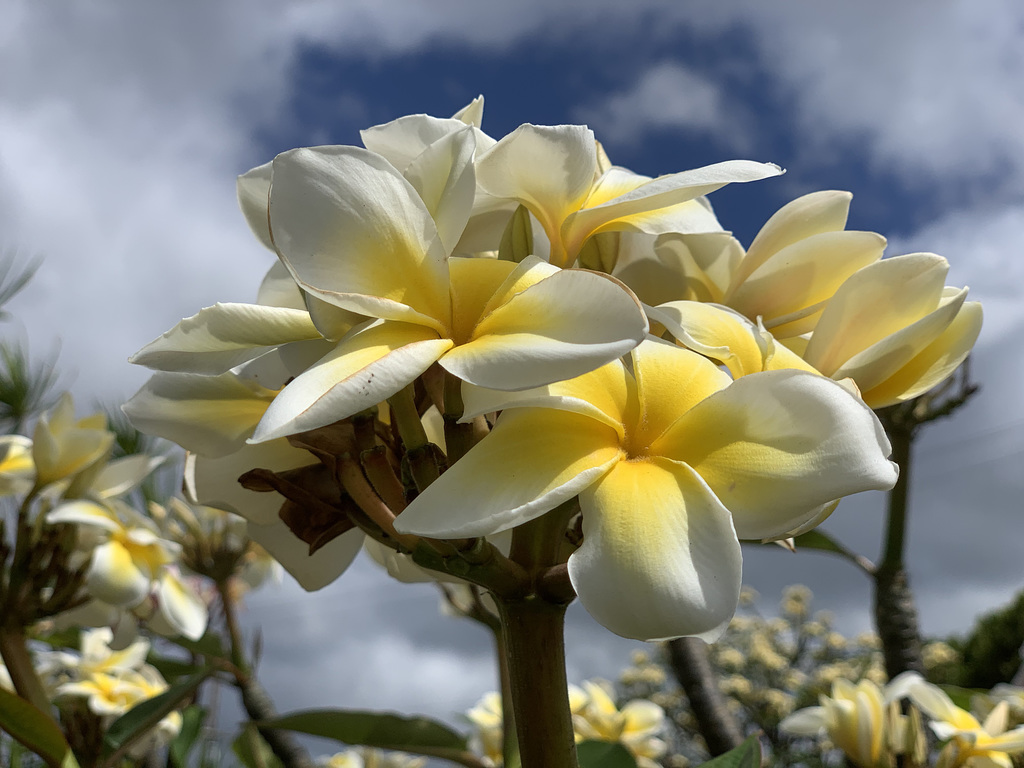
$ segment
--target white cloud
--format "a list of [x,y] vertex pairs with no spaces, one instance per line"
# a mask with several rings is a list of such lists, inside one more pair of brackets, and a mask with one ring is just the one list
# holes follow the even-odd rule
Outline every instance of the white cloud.
[[601,101],[575,110],[577,119],[593,127],[602,141],[633,146],[642,141],[650,131],[677,130],[686,133],[721,133],[737,149],[748,142],[740,129],[741,122],[733,117],[736,107],[727,105],[722,90],[716,83],[675,62],[664,61],[646,70],[629,89],[611,94]]

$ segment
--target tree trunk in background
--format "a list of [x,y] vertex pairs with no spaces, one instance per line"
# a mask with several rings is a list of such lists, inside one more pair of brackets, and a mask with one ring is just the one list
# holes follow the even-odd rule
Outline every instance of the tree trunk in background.
[[712,756],[720,755],[740,745],[744,737],[739,725],[727,707],[725,698],[719,689],[717,676],[711,665],[706,642],[697,638],[682,638],[667,642],[671,667],[687,697],[701,733]]

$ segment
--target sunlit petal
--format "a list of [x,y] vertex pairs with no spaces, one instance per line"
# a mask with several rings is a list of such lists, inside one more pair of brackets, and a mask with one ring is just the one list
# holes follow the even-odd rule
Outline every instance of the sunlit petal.
[[792,530],[819,513],[821,505],[851,493],[869,489],[888,490],[895,482],[898,470],[885,457],[892,451],[879,422],[865,405],[839,385],[823,377],[799,371],[781,370],[745,376],[695,406],[652,445],[651,451],[690,464],[699,473],[734,515],[737,534],[744,539],[770,539]]
[[273,237],[279,253],[300,286],[316,296],[345,309],[370,316],[424,324],[439,330],[449,324],[450,316],[446,254],[429,211],[408,181],[385,158],[355,147],[331,146],[287,151],[274,159],[270,214]]
[[438,233],[447,253],[451,253],[461,237],[473,208],[476,186],[473,158],[476,147],[473,129],[466,127],[438,140],[421,153],[404,171],[405,176],[419,194],[436,223]]
[[689,467],[659,458],[641,462],[622,462],[580,494],[583,517],[584,544],[569,559],[570,578],[584,607],[601,624],[622,637],[649,640],[695,635],[711,638],[719,634],[735,612],[741,583],[741,553],[730,515],[703,481]]
[[522,291],[486,316],[477,324],[470,341],[455,348],[443,357],[440,365],[462,379],[478,386],[512,390],[530,388],[577,376],[618,358],[640,343],[647,331],[646,317],[634,296],[615,279],[598,273],[575,270],[563,270]]
[[135,354],[129,362],[160,370],[215,375],[220,374],[279,345],[289,342],[321,338],[306,311],[253,304],[218,303],[181,322]]
[[207,627],[208,615],[206,605],[198,594],[191,588],[171,569],[165,568],[161,572],[156,584],[155,594],[158,610],[166,622],[179,634],[191,640],[197,640],[203,636]]

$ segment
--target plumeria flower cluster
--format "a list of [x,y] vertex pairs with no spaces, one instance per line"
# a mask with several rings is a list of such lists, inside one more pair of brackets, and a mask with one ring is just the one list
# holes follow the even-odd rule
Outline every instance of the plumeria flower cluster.
[[[6,437],[0,472],[0,486],[7,495],[21,496],[18,536],[30,563],[50,563],[49,571],[38,574],[43,581],[24,594],[34,594],[47,603],[30,610],[8,606],[8,610],[19,613],[26,624],[59,614],[58,622],[96,626],[118,626],[132,634],[136,618],[145,618],[169,635],[202,636],[207,621],[206,608],[193,587],[183,579],[176,565],[180,546],[162,538],[154,522],[134,508],[128,499],[163,459],[140,454],[111,459],[115,436],[102,413],[77,420],[71,396],[65,394],[54,408],[40,417],[31,439],[18,436]],[[69,541],[60,530],[74,531]]]
[[[746,251],[720,225],[706,196],[727,184],[763,180],[782,173],[775,165],[738,160],[652,178],[612,165],[592,131],[583,126],[521,126],[498,140],[482,132],[482,98],[447,119],[414,114],[362,132],[364,147],[328,146],[289,150],[238,179],[242,211],[257,239],[277,256],[253,303],[208,306],[145,346],[133,359],[156,373],[124,409],[139,428],[175,441],[190,451],[186,482],[192,501],[238,513],[249,522],[249,532],[309,590],[325,586],[347,568],[367,536],[403,556],[507,596],[566,575],[558,595],[576,595],[597,621],[618,634],[639,639],[720,635],[737,607],[741,572],[740,539],[771,540],[792,537],[824,520],[842,496],[895,484],[888,440],[870,408],[912,397],[941,381],[965,358],[980,326],[980,309],[944,286],[945,261],[929,254],[883,259],[884,238],[844,230],[850,195],[831,191],[801,198],[775,214]],[[545,563],[515,562],[521,549],[498,550],[492,536],[540,529],[553,541]],[[431,408],[444,420],[444,452],[428,437],[423,419]],[[888,299],[895,280],[910,301]]]
[[[576,742],[595,741],[621,744],[630,752],[639,768],[658,768],[658,758],[664,757],[667,746],[662,738],[667,724],[664,711],[657,704],[645,699],[630,700],[620,707],[616,705],[612,688],[607,681],[589,680],[583,682],[582,687],[570,685],[568,693]],[[492,764],[498,766],[503,765],[503,749],[505,737],[502,698],[498,692],[488,692],[465,715],[474,728],[470,742],[473,749]]]

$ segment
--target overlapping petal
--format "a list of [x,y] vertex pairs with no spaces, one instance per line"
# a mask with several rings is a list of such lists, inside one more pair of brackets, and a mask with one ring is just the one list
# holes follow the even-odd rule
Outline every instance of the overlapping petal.
[[469,340],[448,352],[441,360],[442,366],[463,380],[479,386],[511,390],[528,388],[580,375],[626,353],[644,339],[648,323],[636,298],[616,280],[602,274],[580,271],[563,271],[551,275],[518,293],[484,316],[476,325]]
[[[621,453],[617,434],[612,428],[580,414],[538,409],[514,409],[504,413],[488,437],[452,466],[441,478],[445,481],[432,483],[396,520],[396,530],[437,537],[487,536],[534,518],[576,495],[619,460]],[[457,489],[458,504],[452,504],[453,489]]]
[[333,351],[312,366],[284,388],[271,403],[252,436],[252,441],[260,442],[322,426],[380,403],[400,390],[421,374],[454,344],[423,325],[391,321],[370,321],[346,336]]
[[206,376],[184,373],[156,373],[122,408],[137,429],[168,439],[189,450],[205,456],[222,456],[240,448],[262,418],[277,393],[228,371],[220,376]]
[[[279,520],[261,524],[249,521],[248,534],[251,539],[265,548],[306,591],[316,591],[330,584],[344,572],[356,557],[365,538],[360,530],[351,530],[335,538],[311,554],[308,545],[295,536],[283,522]],[[262,494],[268,496],[277,494]]]
[[256,304],[218,303],[184,320],[136,353],[129,361],[157,370],[213,375],[221,374],[282,344],[322,338],[307,311]]
[[744,377],[693,407],[651,446],[651,451],[689,464],[699,473],[734,515],[737,533],[743,539],[768,539],[784,535],[815,515],[821,505],[845,495],[868,489],[887,490],[896,482],[897,467],[885,458],[892,450],[881,426],[864,404],[838,384],[823,377],[799,371],[779,370]]
[[451,322],[446,253],[429,210],[410,183],[385,158],[357,147],[329,146],[288,151],[274,158],[270,203],[271,230],[277,250],[300,286],[314,295],[344,309],[374,317],[407,321],[442,330]]
[[659,458],[647,461],[621,462],[580,494],[584,542],[568,561],[569,573],[582,604],[597,621],[618,635],[639,639],[656,639],[693,635],[715,638],[734,614],[741,584],[741,553],[729,512],[691,467]]

